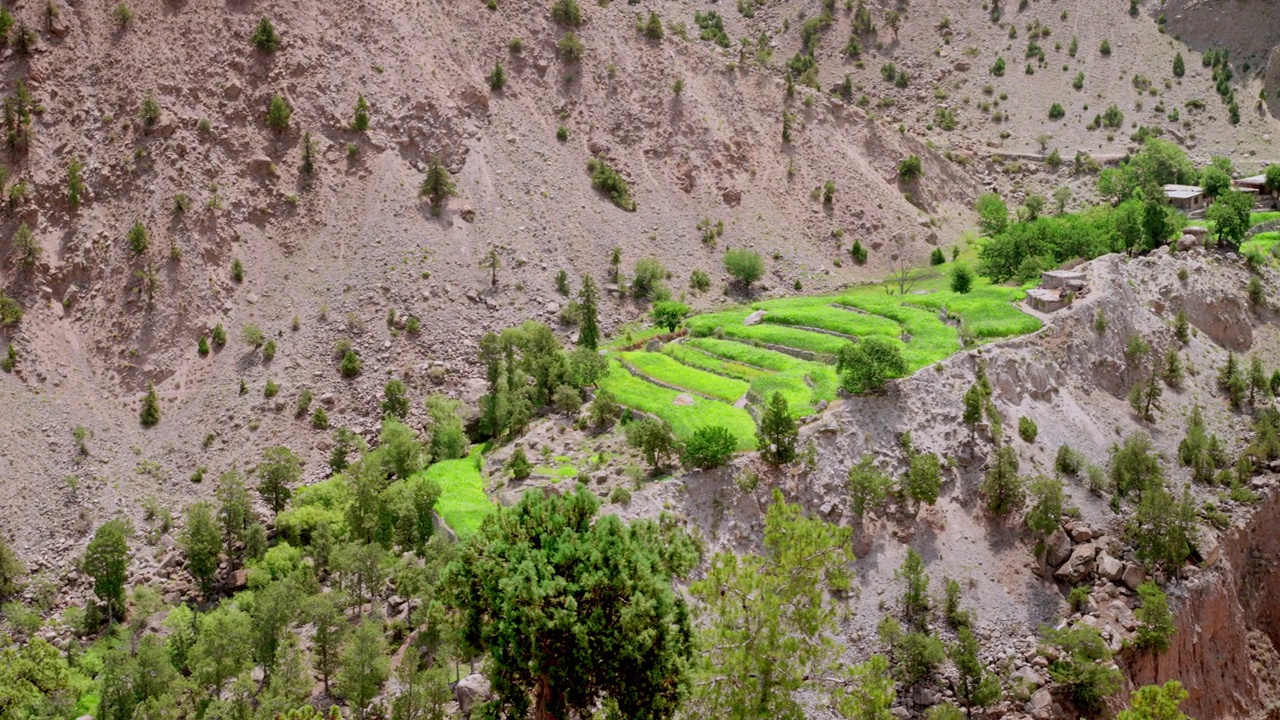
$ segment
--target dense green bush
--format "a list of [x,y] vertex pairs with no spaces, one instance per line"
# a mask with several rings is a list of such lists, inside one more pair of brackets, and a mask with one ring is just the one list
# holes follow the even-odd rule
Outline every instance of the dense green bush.
[[1136,633],[1136,643],[1139,648],[1149,648],[1160,654],[1168,650],[1170,639],[1177,629],[1173,615],[1169,608],[1166,594],[1153,581],[1146,581],[1139,586],[1138,593],[1142,601],[1141,606],[1134,613],[1139,623]]
[[557,43],[557,50],[565,61],[570,62],[576,62],[582,59],[585,52],[585,48],[579,37],[574,32],[567,32]]
[[647,298],[657,296],[668,272],[655,257],[646,257],[637,261],[634,267],[634,272],[631,284],[631,290],[633,295],[638,298]]
[[971,291],[974,277],[972,270],[966,265],[962,263],[957,263],[952,267],[950,287],[952,291],[958,294],[966,294]]
[[1035,422],[1029,418],[1024,416],[1019,418],[1018,427],[1019,435],[1023,441],[1030,443],[1034,443],[1038,433],[1038,429]]
[[905,374],[908,368],[899,345],[886,338],[875,336],[868,336],[855,343],[850,343],[842,347],[837,355],[836,370],[841,379],[841,387],[848,392],[857,394],[878,392],[884,388],[890,378],[899,377]]
[[362,362],[354,350],[347,350],[341,361],[340,367],[341,373],[344,377],[351,378],[359,375],[362,366]]
[[629,186],[619,173],[610,166],[603,158],[592,158],[587,161],[587,168],[590,173],[593,187],[607,194],[613,203],[620,208],[633,213],[636,209],[636,203],[629,194]]
[[581,12],[577,0],[556,0],[551,9],[551,15],[552,19],[564,25],[572,27],[579,27],[582,23]]
[[922,163],[919,156],[912,154],[900,162],[898,168],[898,174],[901,179],[905,181],[911,181],[916,179],[922,175]]
[[723,258],[723,264],[726,272],[746,289],[750,291],[750,285],[764,275],[764,264],[760,255],[753,251],[741,248],[727,250]]
[[292,109],[283,96],[277,93],[272,98],[269,103],[266,119],[267,126],[272,129],[281,132],[288,128],[292,113]]
[[131,227],[127,235],[127,239],[132,252],[136,255],[140,255],[145,254],[149,246],[149,235],[146,227],[140,221],[136,221]]
[[24,314],[23,309],[18,301],[0,290],[0,326],[8,326],[15,325],[20,322]]
[[736,447],[736,439],[729,430],[718,426],[704,426],[697,429],[685,443],[682,454],[682,461],[688,467],[705,469],[719,467],[725,464],[732,455]]
[[495,62],[494,67],[488,78],[489,87],[495,91],[500,91],[505,87],[507,80],[505,70],[500,60]]
[[[352,128],[358,132],[364,132],[368,130],[370,125],[370,108],[363,94],[358,94],[357,102],[355,107],[352,125]],[[304,154],[306,149],[304,146]]]

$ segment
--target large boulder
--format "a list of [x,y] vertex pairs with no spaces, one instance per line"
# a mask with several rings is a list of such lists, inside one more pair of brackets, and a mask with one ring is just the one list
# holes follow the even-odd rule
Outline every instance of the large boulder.
[[485,675],[475,673],[462,678],[456,685],[454,691],[455,698],[459,705],[460,714],[464,717],[468,716],[473,707],[488,700],[491,695],[491,686]]
[[1097,551],[1097,546],[1092,543],[1086,543],[1076,547],[1069,558],[1054,574],[1055,578],[1072,585],[1080,583],[1093,571],[1095,558]]
[[1134,563],[1127,563],[1121,576],[1121,582],[1132,591],[1136,591],[1141,584],[1146,580],[1146,575],[1144,570],[1138,565]]
[[1058,527],[1045,541],[1047,564],[1052,567],[1058,567],[1070,557],[1072,552],[1072,545],[1071,541],[1062,529]]
[[1096,570],[1098,574],[1110,581],[1116,581],[1121,579],[1124,571],[1124,564],[1104,550],[1097,556]]

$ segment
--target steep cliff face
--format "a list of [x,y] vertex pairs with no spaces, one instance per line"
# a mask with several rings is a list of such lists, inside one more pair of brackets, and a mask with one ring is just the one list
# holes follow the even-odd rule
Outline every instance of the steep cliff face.
[[1275,648],[1280,638],[1280,539],[1272,520],[1280,509],[1280,492],[1271,489],[1248,517],[1242,518],[1215,543],[1204,548],[1207,567],[1177,589],[1176,611],[1179,629],[1165,654],[1144,653],[1130,659],[1128,674],[1134,686],[1178,679],[1191,694],[1182,710],[1195,718],[1280,718],[1280,659]]

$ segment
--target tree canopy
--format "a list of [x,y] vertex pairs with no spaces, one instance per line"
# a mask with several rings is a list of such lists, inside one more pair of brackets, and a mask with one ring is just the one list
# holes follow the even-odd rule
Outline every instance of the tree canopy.
[[625,526],[615,515],[596,517],[600,501],[583,486],[562,496],[548,497],[539,491],[526,493],[517,504],[492,514],[462,551],[461,559],[449,566],[444,583],[449,604],[461,611],[463,641],[489,655],[497,708],[505,717],[526,717],[532,704],[535,719],[590,716],[599,701],[610,699],[624,718],[671,718],[688,689],[688,667],[695,654],[687,605],[672,589],[672,579],[689,571],[699,555],[686,534],[664,523],[637,521]]

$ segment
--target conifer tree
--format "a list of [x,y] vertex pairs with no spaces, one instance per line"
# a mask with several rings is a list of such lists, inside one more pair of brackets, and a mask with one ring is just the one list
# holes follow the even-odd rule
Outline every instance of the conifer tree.
[[598,315],[598,304],[599,300],[597,287],[593,278],[589,275],[584,275],[582,279],[582,285],[578,298],[580,311],[579,316],[579,333],[577,345],[595,351],[598,346],[600,331]]
[[144,397],[140,413],[140,423],[145,428],[153,427],[159,423],[160,419],[160,410],[158,396],[153,385],[149,383],[147,393]]
[[364,132],[368,130],[370,122],[370,108],[363,94],[358,94],[357,102],[355,107],[352,128],[359,132]]
[[757,434],[757,446],[763,459],[772,464],[779,465],[789,463],[795,459],[798,436],[798,427],[790,412],[787,400],[780,392],[775,392],[764,412]]

